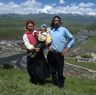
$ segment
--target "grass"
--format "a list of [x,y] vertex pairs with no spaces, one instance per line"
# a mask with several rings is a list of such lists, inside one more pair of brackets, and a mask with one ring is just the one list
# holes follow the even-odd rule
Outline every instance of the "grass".
[[76,62],[76,59],[74,58],[65,58],[65,62],[76,65],[84,67],[89,69],[96,70],[96,63],[95,63],[89,62],[91,63],[83,62]]
[[49,83],[47,83],[44,85],[38,85],[40,84],[36,85],[32,84],[29,82],[29,77],[26,71],[24,71],[17,69],[0,69],[0,95],[64,95],[64,92],[66,93],[65,95],[95,95],[96,91],[96,80],[91,80],[78,77],[70,77],[66,76],[65,85],[65,89],[61,89]]
[[[11,39],[9,40],[16,39],[22,39],[22,35],[23,35],[25,31],[24,28],[18,28],[14,27],[16,28],[9,27],[11,28],[3,28],[1,29],[0,27],[0,40],[3,39]],[[7,35],[6,36],[6,34],[7,34]]]
[[83,44],[85,45],[82,45],[79,47],[87,49],[92,48],[96,48],[96,35],[94,33],[94,36],[90,36],[86,41],[87,42]]
[[[41,24],[45,23],[49,26],[50,26],[52,18],[53,18],[53,15],[44,15],[46,16],[42,15],[44,16],[40,15],[28,15],[30,16],[25,15],[27,16],[23,15],[25,16],[19,15],[1,15],[0,18],[0,39],[10,39],[11,36],[11,38],[14,37],[12,38],[17,39],[19,35],[22,39],[22,36],[25,30],[24,31],[26,21],[29,19],[33,19],[36,24],[36,27],[37,29],[40,28]],[[76,22],[73,18],[73,20],[66,18],[66,20],[64,16],[62,16],[62,20],[63,24],[66,28],[68,28],[69,31],[73,34],[77,36],[77,32],[81,29],[85,29],[88,25],[89,28],[91,23],[91,26],[94,26],[93,28],[95,28],[95,24],[95,23],[87,21],[87,24],[85,21],[81,22],[80,20],[78,23],[78,19]],[[9,36],[6,36],[6,32],[8,35]],[[40,20],[41,19],[43,20]],[[24,29],[21,29],[22,28]],[[14,36],[15,35],[17,36]]]

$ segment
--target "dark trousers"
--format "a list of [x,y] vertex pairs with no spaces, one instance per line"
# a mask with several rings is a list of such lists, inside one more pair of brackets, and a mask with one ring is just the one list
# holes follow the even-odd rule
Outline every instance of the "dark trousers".
[[48,64],[49,64],[50,72],[52,77],[52,81],[54,85],[58,85],[60,87],[64,86],[64,81],[65,77],[63,75],[64,61],[64,57],[61,55],[57,53],[49,52],[47,56]]

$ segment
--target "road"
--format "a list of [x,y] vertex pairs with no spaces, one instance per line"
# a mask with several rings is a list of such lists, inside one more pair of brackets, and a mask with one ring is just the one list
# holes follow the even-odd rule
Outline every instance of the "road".
[[3,64],[8,63],[13,61],[17,61],[17,60],[22,58],[22,57],[26,55],[26,53],[17,53],[19,54],[15,54],[4,57],[0,57],[0,65]]

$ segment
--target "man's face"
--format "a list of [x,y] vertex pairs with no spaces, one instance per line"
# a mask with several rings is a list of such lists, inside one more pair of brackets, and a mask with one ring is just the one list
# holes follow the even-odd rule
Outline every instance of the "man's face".
[[53,21],[55,26],[59,26],[60,24],[60,19],[56,18],[55,17],[54,21]]

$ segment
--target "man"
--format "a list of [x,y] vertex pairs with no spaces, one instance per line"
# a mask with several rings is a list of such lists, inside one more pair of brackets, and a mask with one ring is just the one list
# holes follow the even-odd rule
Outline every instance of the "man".
[[[53,20],[52,20],[50,33],[52,38],[52,41],[50,47],[48,48],[49,50],[47,57],[48,62],[50,67],[50,71],[52,78],[52,80],[53,84],[59,86],[60,88],[64,86],[64,81],[65,77],[63,76],[64,60],[64,56],[67,55],[68,52],[70,47],[71,47],[74,42],[74,38],[72,34],[64,27],[61,26],[62,22],[61,24],[61,18],[58,16],[53,17]],[[67,39],[69,39],[68,43],[67,40]]]

